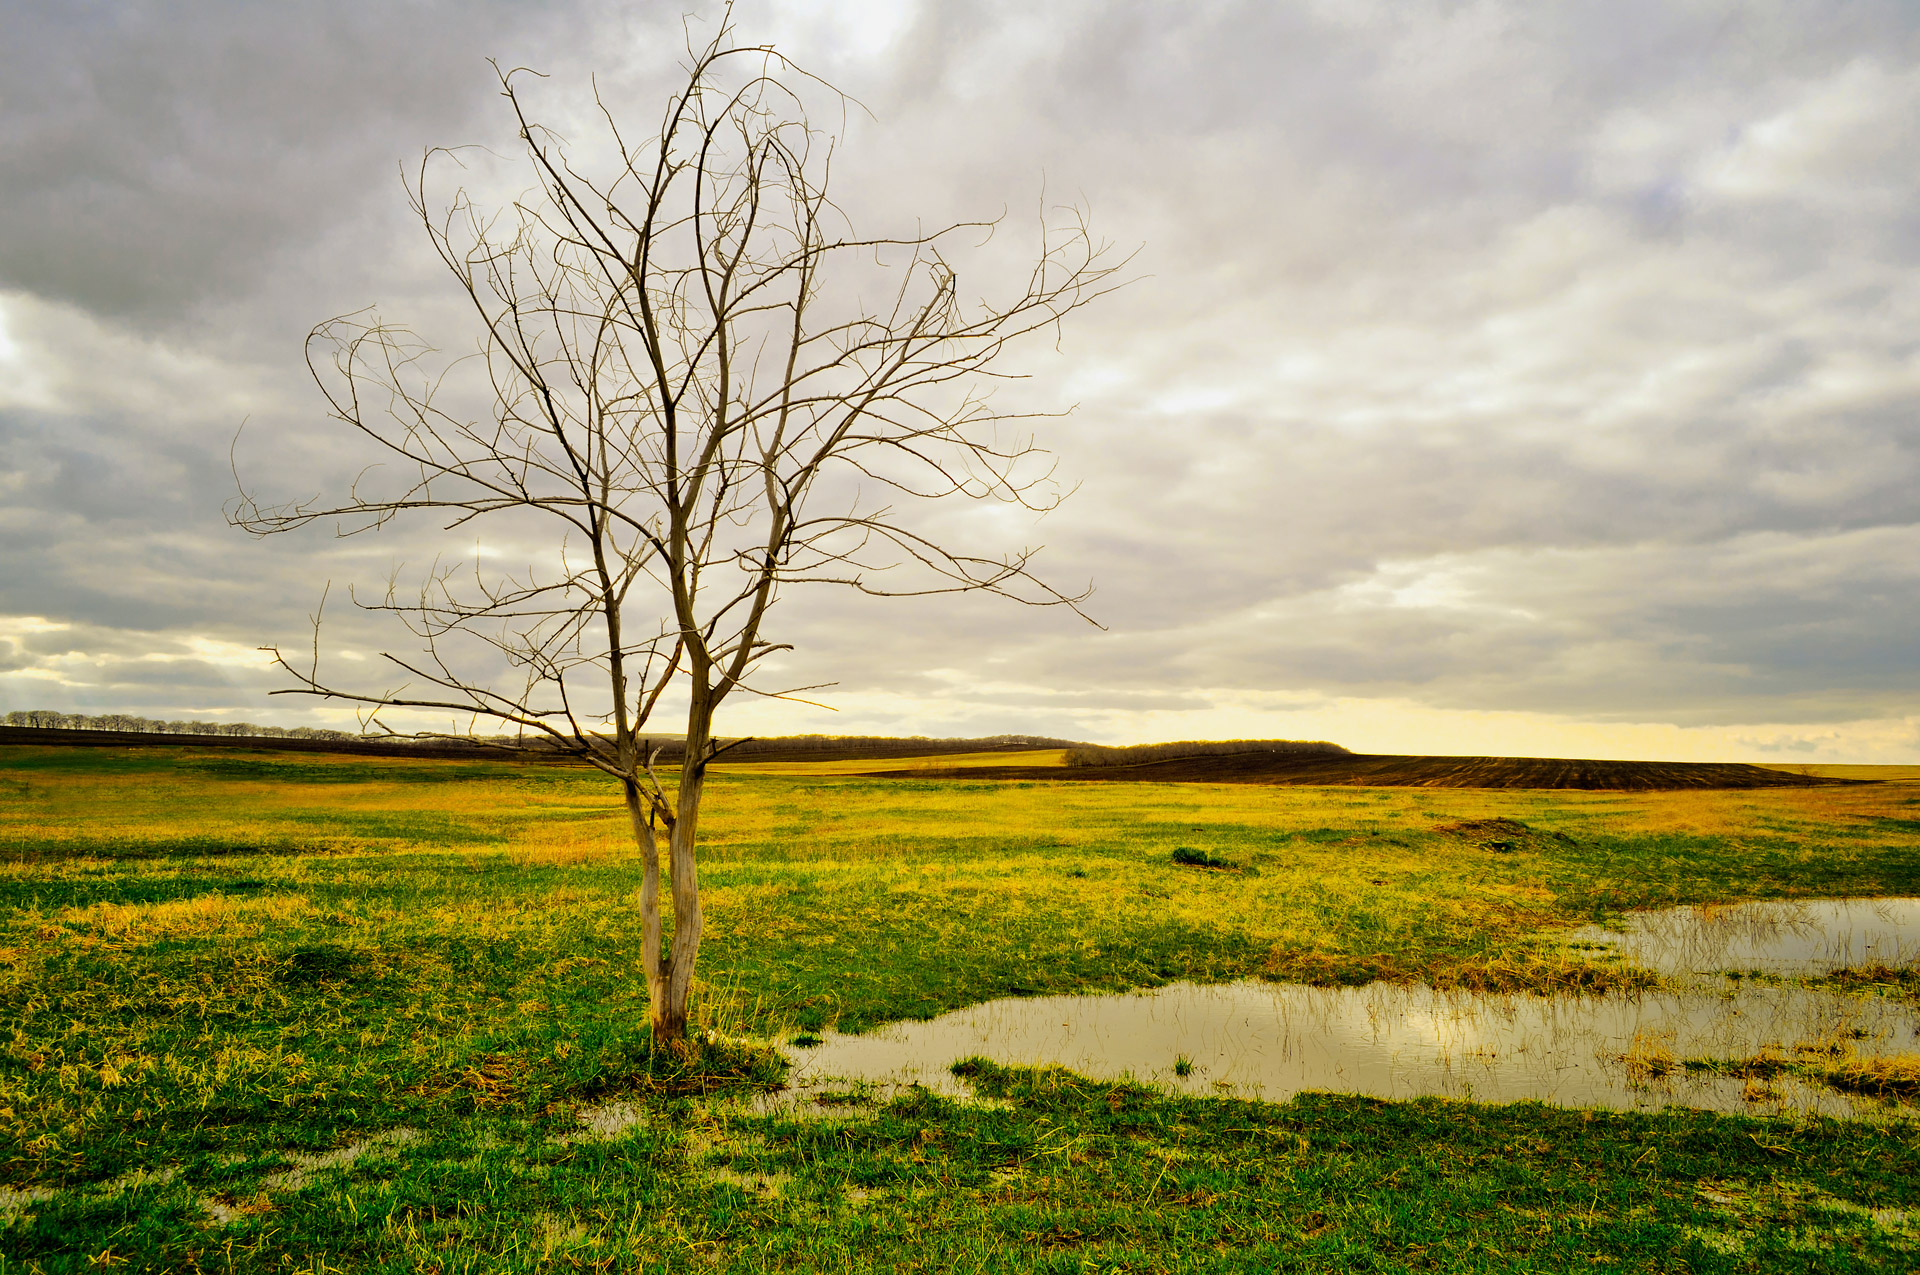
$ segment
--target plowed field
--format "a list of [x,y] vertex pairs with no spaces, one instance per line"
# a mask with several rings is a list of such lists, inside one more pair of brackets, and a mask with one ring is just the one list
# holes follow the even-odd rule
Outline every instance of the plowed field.
[[1823,786],[1857,781],[1808,776],[1741,763],[1696,763],[1527,758],[1372,755],[1301,755],[1254,753],[1177,759],[1122,766],[1056,767],[976,767],[948,772],[931,769],[873,771],[878,777],[1032,780],[1266,784],[1270,785],[1619,790],[1745,789]]

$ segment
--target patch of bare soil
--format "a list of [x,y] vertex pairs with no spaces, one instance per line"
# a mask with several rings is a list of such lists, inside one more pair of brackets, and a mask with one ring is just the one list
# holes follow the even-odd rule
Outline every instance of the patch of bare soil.
[[1746,789],[1823,786],[1858,781],[1797,774],[1748,764],[1588,760],[1577,759],[1374,755],[1292,755],[1264,753],[1182,758],[1120,766],[1089,766],[1065,768],[989,767],[955,770],[874,771],[872,777],[930,779],[1168,782],[1327,786],[1352,786],[1649,791],[1696,789]]
[[1503,817],[1468,820],[1437,826],[1434,832],[1456,836],[1477,846],[1497,852],[1507,852],[1532,849],[1544,843],[1570,844],[1574,839],[1562,832],[1534,828],[1521,821]]

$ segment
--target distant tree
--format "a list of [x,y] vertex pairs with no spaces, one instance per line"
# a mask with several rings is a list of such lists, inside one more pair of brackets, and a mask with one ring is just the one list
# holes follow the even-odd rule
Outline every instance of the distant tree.
[[[1090,237],[1079,211],[1041,229],[1031,273],[1000,301],[970,300],[949,257],[961,240],[989,235],[995,223],[966,223],[862,239],[827,195],[832,140],[808,121],[806,98],[844,99],[770,49],[739,47],[726,27],[691,58],[654,137],[636,144],[602,105],[612,163],[595,174],[527,113],[517,70],[499,75],[534,188],[509,207],[483,212],[463,189],[433,193],[449,152],[429,151],[408,188],[413,211],[467,301],[481,352],[463,369],[419,338],[364,311],[316,327],[308,360],[337,420],[386,462],[343,500],[261,505],[244,487],[229,519],[262,536],[324,522],[349,535],[419,511],[463,532],[479,518],[521,534],[540,521],[553,551],[545,566],[498,576],[436,564],[413,594],[390,579],[384,596],[362,605],[405,622],[422,653],[385,655],[398,685],[345,686],[322,675],[317,620],[312,659],[275,656],[300,693],[358,703],[375,730],[385,709],[429,710],[493,723],[593,764],[619,782],[642,863],[642,956],[656,1041],[683,1037],[703,923],[694,849],[717,709],[736,693],[791,695],[810,689],[757,686],[755,671],[781,645],[765,635],[765,620],[786,585],[830,582],[881,596],[979,590],[1042,606],[1076,604],[1032,575],[1027,551],[1000,558],[942,544],[869,497],[1000,499],[1040,509],[1054,497],[1027,460],[1040,454],[980,392],[1011,341],[1052,327],[1117,283],[1118,260]],[[684,755],[677,777],[664,774],[646,742],[661,704],[684,696]],[[662,916],[662,838],[671,893],[670,934]]]

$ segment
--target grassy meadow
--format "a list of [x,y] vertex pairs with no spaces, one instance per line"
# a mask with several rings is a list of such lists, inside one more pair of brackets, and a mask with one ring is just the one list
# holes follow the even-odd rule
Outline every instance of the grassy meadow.
[[[1282,1105],[1177,1097],[1057,1073],[969,1067],[981,1104],[857,1094],[807,1112],[743,1101],[778,1086],[783,1064],[758,1041],[934,1014],[985,999],[1254,976],[1341,983],[1393,977],[1508,990],[1602,989],[1620,977],[1560,950],[1554,932],[1632,907],[1761,897],[1920,894],[1920,782],[1742,792],[1612,793],[1120,784],[859,778],[873,763],[759,763],[716,768],[702,829],[707,928],[696,1014],[713,1038],[683,1055],[649,1048],[638,956],[638,869],[610,783],[569,767],[215,750],[0,749],[0,1271],[989,1270],[1880,1270],[1911,1264],[1920,1241],[1920,1141],[1912,1124],[1761,1120],[1683,1112],[1635,1115],[1310,1094]],[[1497,845],[1452,825],[1495,817],[1529,825]]]

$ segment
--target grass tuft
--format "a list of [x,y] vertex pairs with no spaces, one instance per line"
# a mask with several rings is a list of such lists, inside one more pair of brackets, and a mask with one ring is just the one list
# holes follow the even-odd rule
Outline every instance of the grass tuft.
[[1896,1056],[1858,1059],[1824,1069],[1819,1075],[1825,1082],[1839,1089],[1880,1097],[1913,1100],[1920,1099],[1920,1055],[1909,1054]]
[[1205,851],[1187,846],[1178,846],[1172,852],[1170,858],[1174,864],[1212,869],[1237,870],[1242,866],[1232,861],[1212,855]]

